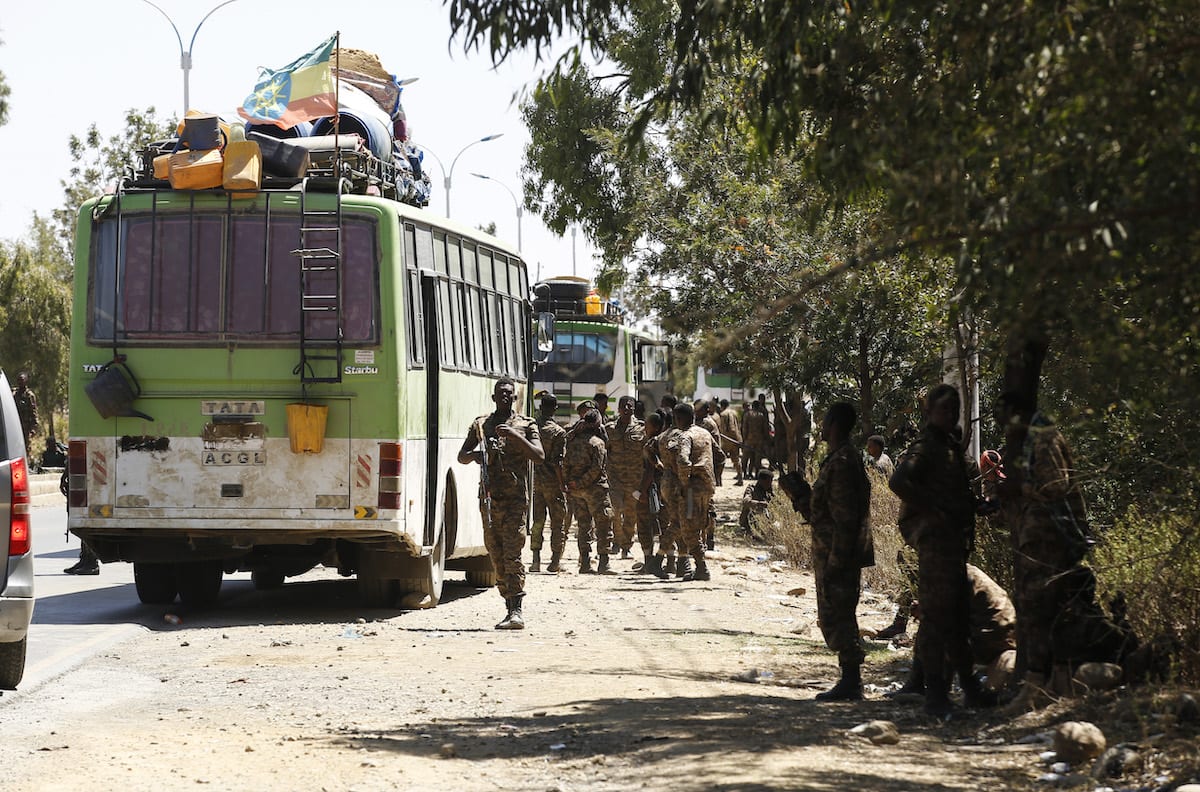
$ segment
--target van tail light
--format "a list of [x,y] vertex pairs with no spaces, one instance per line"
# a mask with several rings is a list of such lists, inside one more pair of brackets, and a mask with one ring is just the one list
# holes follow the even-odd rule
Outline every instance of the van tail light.
[[86,507],[88,503],[87,482],[87,442],[82,440],[70,440],[68,447],[67,469],[68,473],[68,506],[72,508],[77,507]]
[[11,460],[10,467],[11,489],[11,505],[9,547],[9,556],[19,556],[28,553],[31,549],[30,499],[28,471],[24,457]]
[[402,500],[401,482],[402,470],[402,445],[398,443],[385,442],[380,444],[380,455],[378,493],[377,505],[379,509],[400,509]]

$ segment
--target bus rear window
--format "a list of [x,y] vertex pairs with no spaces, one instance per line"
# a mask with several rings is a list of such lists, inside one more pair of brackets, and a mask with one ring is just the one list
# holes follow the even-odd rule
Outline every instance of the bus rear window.
[[[264,215],[164,214],[124,217],[120,263],[117,267],[117,224],[115,219],[98,224],[94,233],[91,261],[90,341],[105,341],[114,338],[113,315],[118,316],[115,338],[125,341],[252,342],[294,342],[300,335],[300,259],[291,252],[299,247],[299,217],[275,214],[268,223]],[[378,343],[377,245],[374,226],[369,220],[345,220],[341,242],[343,338],[348,342]],[[329,292],[337,289],[334,272],[310,276],[312,292]],[[336,317],[329,317],[329,332],[318,331],[320,335],[331,335]]]

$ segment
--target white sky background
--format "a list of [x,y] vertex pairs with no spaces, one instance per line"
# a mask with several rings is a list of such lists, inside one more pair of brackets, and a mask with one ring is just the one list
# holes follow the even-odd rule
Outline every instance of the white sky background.
[[[462,147],[488,134],[504,133],[499,139],[474,146],[460,157],[453,171],[450,208],[454,219],[474,227],[495,221],[498,236],[516,245],[517,221],[513,200],[502,186],[469,175],[477,171],[503,183],[521,200],[520,167],[528,136],[512,96],[531,86],[546,67],[525,52],[494,70],[486,53],[465,56],[459,43],[449,43],[449,11],[437,0],[238,0],[209,16],[196,35],[189,81],[191,107],[237,120],[236,109],[254,86],[261,66],[278,69],[340,30],[342,46],[377,52],[385,68],[402,78],[419,77],[402,95],[413,141],[433,150],[447,169]],[[105,138],[121,131],[126,109],[154,107],[160,117],[183,116],[183,83],[179,43],[166,18],[142,0],[36,0],[29,2],[5,0],[0,16],[0,67],[11,89],[9,122],[0,129],[0,239],[23,237],[35,211],[46,216],[62,202],[61,182],[69,171],[68,138],[95,122]],[[522,224],[523,251],[532,278],[572,273],[572,238],[553,235],[534,214],[525,213]],[[173,20],[187,49],[197,25],[221,0],[154,0]],[[594,251],[581,234],[574,241],[578,276],[594,276]],[[434,186],[429,209],[443,214],[446,205],[441,172],[432,158],[425,159]]]

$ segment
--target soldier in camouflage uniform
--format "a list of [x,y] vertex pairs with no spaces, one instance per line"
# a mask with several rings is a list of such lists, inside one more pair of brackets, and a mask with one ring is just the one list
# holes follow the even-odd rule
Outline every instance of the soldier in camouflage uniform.
[[861,590],[861,569],[874,565],[874,549],[869,518],[870,488],[859,452],[848,440],[857,419],[855,408],[846,402],[837,402],[830,407],[822,426],[822,438],[830,450],[812,487],[807,516],[812,526],[812,553],[818,610],[818,622],[828,648],[837,653],[841,676],[833,688],[815,696],[820,701],[847,701],[862,699],[861,665],[866,657],[859,638],[856,612]]
[[37,401],[32,391],[28,387],[28,373],[23,371],[17,375],[17,384],[12,393],[16,406],[25,442],[27,460],[31,455],[33,438],[38,428],[38,408]]
[[614,542],[620,548],[621,558],[630,558],[632,545],[638,531],[638,502],[632,495],[639,490],[643,471],[644,423],[634,418],[635,398],[623,395],[618,401],[618,418],[607,427],[608,439],[606,444],[611,498],[614,515],[613,526]]
[[[721,486],[721,479],[726,457],[722,448],[722,437],[715,402],[711,401],[701,401],[696,404],[695,423],[708,431],[712,437],[713,473],[715,486]],[[717,516],[715,502],[710,498],[708,513],[708,519],[705,530],[705,545],[709,551],[715,550],[715,528]]]
[[656,439],[656,450],[662,469],[660,488],[662,511],[659,516],[660,534],[658,555],[663,573],[658,576],[664,578],[677,571],[681,563],[678,558],[687,556],[681,549],[681,529],[679,509],[683,484],[676,466],[676,456],[674,452],[678,447],[681,430],[675,425],[672,407],[669,424]]
[[[680,524],[680,547],[682,551],[676,567],[676,574],[684,580],[708,581],[712,578],[705,559],[705,546],[711,500],[715,490],[713,452],[714,438],[708,430],[694,424],[695,409],[685,402],[677,405],[674,412],[674,423],[679,432],[675,443],[669,446],[669,452],[673,458],[673,466],[682,486],[677,506]],[[693,572],[689,567],[688,557],[696,564]]]
[[954,433],[961,412],[958,391],[945,383],[932,388],[924,400],[926,427],[919,439],[906,449],[889,481],[890,488],[902,499],[898,525],[904,540],[918,552],[918,595],[922,617],[916,641],[926,680],[926,713],[942,718],[952,711],[949,692],[951,677],[957,672],[967,706],[984,706],[993,703],[975,678],[969,642],[969,592],[966,564],[973,540],[976,500],[964,452]]
[[596,410],[589,410],[568,437],[564,466],[564,480],[577,523],[577,539],[580,556],[579,573],[588,574],[593,572],[590,559],[593,533],[600,560],[596,573],[612,574],[608,553],[612,539],[612,512],[607,471],[607,452],[600,434],[602,430],[600,413]]
[[744,450],[747,456],[745,463],[746,469],[745,476],[755,476],[761,467],[763,458],[766,454],[771,440],[769,418],[761,401],[749,402],[748,412],[743,416],[742,434]]
[[498,588],[506,603],[507,615],[495,628],[500,629],[524,629],[522,602],[525,592],[525,568],[522,561],[529,504],[529,462],[540,463],[545,459],[537,423],[514,410],[515,382],[504,376],[495,384],[492,398],[496,405],[495,411],[474,421],[458,454],[459,464],[481,463],[486,465],[488,483],[485,489],[481,476],[480,499],[484,522],[484,539],[498,582]]
[[1137,639],[1127,627],[1116,624],[1095,602],[1095,575],[1084,559],[1091,543],[1085,505],[1070,448],[1055,424],[1018,393],[1005,393],[997,413],[1006,431],[1005,479],[994,483],[1001,497],[1005,517],[1009,524],[1013,549],[1014,595],[1017,617],[1017,672],[1024,680],[1011,711],[1017,712],[1035,705],[1037,692],[1048,686],[1053,672],[1060,671],[1069,678],[1078,664],[1089,661],[1121,663],[1137,646]]
[[737,416],[729,406],[728,400],[723,399],[719,402],[718,421],[720,431],[722,449],[731,464],[736,476],[735,484],[739,486],[743,484],[744,480],[741,457],[741,436],[740,423]]
[[566,431],[553,420],[558,404],[557,398],[551,393],[542,391],[537,421],[545,453],[545,461],[534,469],[533,522],[531,541],[532,561],[530,567],[531,572],[540,572],[540,552],[544,542],[545,519],[548,513],[551,527],[551,560],[547,568],[548,572],[555,573],[559,571],[566,538],[566,500],[562,474],[565,449]]
[[661,413],[655,412],[648,415],[644,427],[645,437],[642,450],[642,476],[638,491],[634,493],[638,508],[638,539],[645,559],[640,569],[634,571],[665,577],[662,568],[662,557],[654,553],[654,540],[660,529],[660,515],[665,514],[662,503],[661,482],[663,467],[658,455],[658,440],[665,427],[665,421]]

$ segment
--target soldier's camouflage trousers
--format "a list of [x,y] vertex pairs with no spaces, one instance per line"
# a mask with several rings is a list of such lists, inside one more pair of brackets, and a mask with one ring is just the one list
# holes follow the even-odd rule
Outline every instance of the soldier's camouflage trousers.
[[566,497],[556,483],[535,486],[533,497],[533,520],[530,547],[533,552],[540,552],[544,543],[544,532],[545,522],[548,514],[550,520],[551,536],[551,552],[559,556],[565,550],[567,509]]
[[614,483],[610,490],[610,497],[613,510],[613,533],[615,543],[624,550],[631,547],[638,530],[638,502],[632,496],[633,488],[626,488]]
[[813,550],[814,573],[817,604],[818,623],[828,648],[837,653],[839,666],[843,667],[861,665],[866,656],[860,641],[856,614],[861,588],[861,569],[855,565],[832,567],[827,564],[828,551],[814,543]]
[[527,510],[527,502],[522,499],[493,499],[490,525],[485,521],[484,541],[497,577],[498,592],[505,598],[523,595],[525,582],[525,567],[522,561],[522,552],[524,548]]
[[662,510],[659,515],[660,536],[658,554],[674,558],[680,551],[679,541],[681,536],[681,528],[679,520],[679,503],[680,491],[678,487],[664,481],[660,489],[660,493],[662,504]]
[[637,535],[638,541],[644,555],[648,556],[654,554],[654,540],[659,531],[659,514],[654,514],[650,512],[647,494],[643,493],[642,497],[637,503]]
[[921,619],[916,640],[927,681],[935,680],[947,685],[954,674],[969,675],[974,667],[970,646],[969,614],[970,590],[966,570],[967,553],[964,540],[942,531],[931,531],[921,537],[917,545],[918,567],[917,599],[920,605]]
[[580,554],[590,554],[594,540],[598,554],[607,555],[612,544],[612,508],[608,490],[600,487],[593,487],[582,490],[572,491],[568,495],[568,500],[574,513],[577,526],[577,544]]
[[680,545],[682,554],[698,559],[703,559],[710,518],[709,509],[711,501],[711,494],[685,488],[682,492],[682,498],[680,502]]

